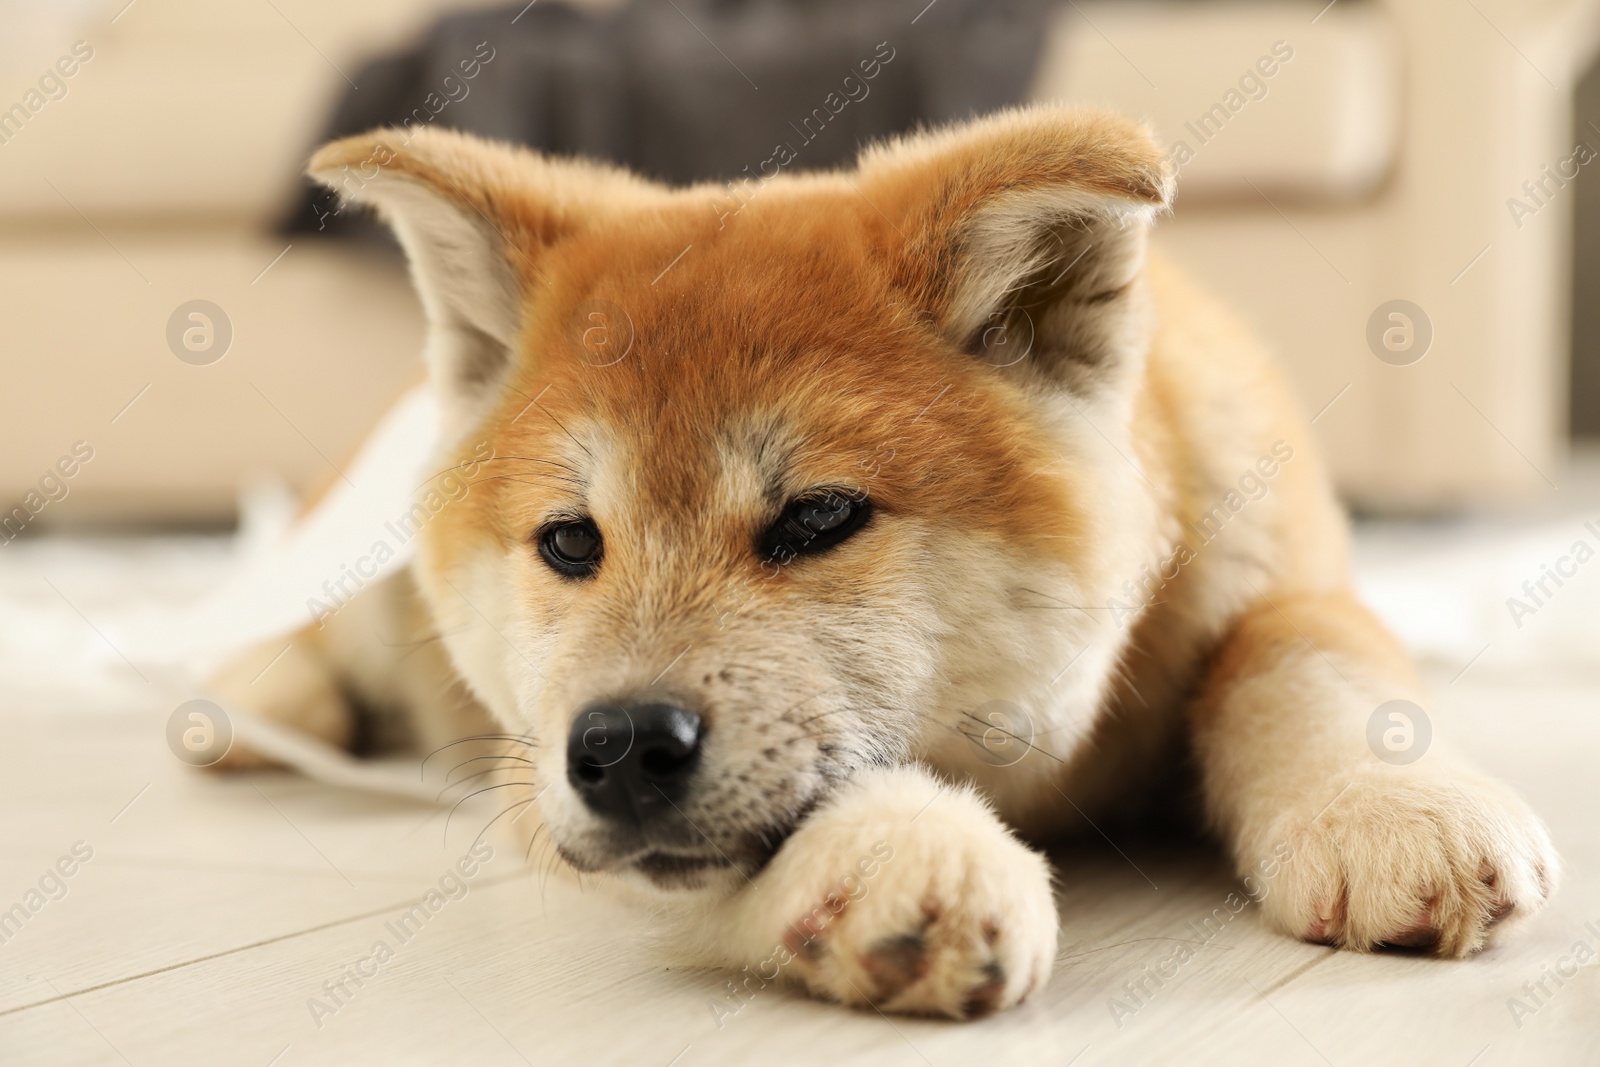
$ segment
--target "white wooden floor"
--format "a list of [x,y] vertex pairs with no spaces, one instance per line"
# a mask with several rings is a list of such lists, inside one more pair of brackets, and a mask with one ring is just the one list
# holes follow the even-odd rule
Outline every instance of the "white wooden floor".
[[[1129,860],[1100,847],[1060,856],[1062,951],[1052,983],[1019,1011],[971,1025],[929,1022],[850,1011],[768,989],[719,1027],[709,1004],[723,993],[719,975],[671,969],[652,953],[647,924],[557,874],[543,882],[498,838],[494,858],[404,942],[390,925],[467,851],[485,816],[457,817],[445,838],[442,815],[426,807],[350,793],[283,774],[219,780],[180,766],[163,744],[164,708],[137,715],[8,705],[0,738],[0,909],[22,901],[61,857],[94,850],[0,949],[0,1064],[561,1064],[865,1063],[906,1065],[1204,1063],[1251,1064],[1600,1064],[1600,965],[1583,966],[1531,1013],[1514,1018],[1507,1002],[1556,967],[1579,940],[1600,952],[1600,831],[1593,797],[1600,746],[1600,678],[1539,678],[1513,689],[1467,677],[1453,686],[1439,678],[1439,727],[1452,730],[1491,769],[1521,786],[1548,818],[1570,869],[1553,909],[1474,961],[1343,955],[1267,933],[1244,911],[1134,1014],[1115,1021],[1108,1002],[1176,946],[1233,888],[1219,858],[1203,849],[1128,846]],[[370,956],[379,940],[395,950],[387,963],[334,1001],[322,985]]]

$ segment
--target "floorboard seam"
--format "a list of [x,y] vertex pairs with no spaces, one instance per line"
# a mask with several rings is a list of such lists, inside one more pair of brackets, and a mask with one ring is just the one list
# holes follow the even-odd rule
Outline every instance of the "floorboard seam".
[[1339,950],[1328,947],[1326,952],[1292,971],[1262,991],[1263,995],[1275,993],[1314,968],[1335,957]]
[[[225,957],[345,925],[387,913],[414,901],[414,896],[404,900],[352,916],[188,960],[178,962],[123,978],[115,979],[27,1004],[0,1010],[0,1018],[55,1003],[69,1000],[98,991],[126,984]],[[485,887],[511,881],[523,876],[525,872],[515,872],[474,883]]]

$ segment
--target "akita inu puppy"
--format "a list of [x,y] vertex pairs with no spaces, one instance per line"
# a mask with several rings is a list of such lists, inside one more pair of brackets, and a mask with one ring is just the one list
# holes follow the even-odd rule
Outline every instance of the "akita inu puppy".
[[[1030,843],[1085,830],[1162,797],[1199,807],[1242,873],[1274,867],[1263,915],[1289,935],[1359,950],[1404,945],[1465,957],[1508,915],[1536,910],[1552,890],[1558,862],[1543,826],[1520,799],[1434,744],[1420,760],[1396,766],[1368,746],[1368,721],[1385,701],[1422,698],[1406,657],[1352,593],[1345,523],[1301,417],[1270,362],[1226,314],[1145,253],[1148,228],[1173,198],[1173,174],[1145,128],[1105,113],[1034,108],[867,148],[856,169],[674,190],[601,164],[561,160],[440,130],[378,131],[323,147],[309,173],[386,217],[406,249],[430,324],[425,358],[445,416],[438,470],[471,470],[470,490],[429,522],[412,572],[299,636],[293,655],[254,686],[222,684],[224,698],[341,743],[352,737],[352,705],[406,705],[436,738],[469,731],[460,713],[480,705],[507,735],[528,739],[523,779],[561,858],[646,890],[693,958],[796,981],[820,996],[892,1010],[970,1017],[1013,1006],[1050,977],[1059,927],[1047,861]],[[393,610],[441,637],[448,656],[395,658]]]

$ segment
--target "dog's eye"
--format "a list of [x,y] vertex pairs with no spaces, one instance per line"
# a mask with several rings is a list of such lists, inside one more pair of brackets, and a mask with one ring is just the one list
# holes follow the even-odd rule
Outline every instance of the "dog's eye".
[[786,560],[802,554],[820,552],[838,544],[860,529],[866,522],[871,510],[869,501],[864,496],[854,496],[843,490],[822,490],[802,497],[790,503],[778,520],[763,537],[761,546],[764,557]]
[[596,570],[603,554],[603,544],[599,531],[590,519],[558,521],[543,528],[538,535],[538,544],[542,557],[557,572],[570,577],[588,577]]

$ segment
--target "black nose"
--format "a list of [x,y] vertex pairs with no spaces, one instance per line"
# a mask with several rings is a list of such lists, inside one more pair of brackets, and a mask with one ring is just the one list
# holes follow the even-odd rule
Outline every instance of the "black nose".
[[592,706],[579,714],[568,737],[568,781],[590,809],[607,817],[640,823],[667,811],[680,801],[698,762],[704,729],[700,715],[667,703],[625,704],[609,703]]

